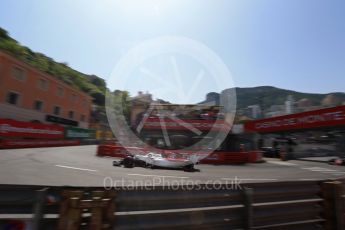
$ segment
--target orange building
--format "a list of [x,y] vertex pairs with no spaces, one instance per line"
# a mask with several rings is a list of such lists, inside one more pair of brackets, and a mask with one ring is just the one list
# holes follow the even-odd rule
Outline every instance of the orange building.
[[29,65],[3,52],[0,52],[0,118],[12,119],[22,121],[32,121],[44,123],[52,123],[66,125],[77,126],[83,128],[88,128],[91,108],[91,97],[88,95],[61,81],[57,80],[54,76],[44,73]]

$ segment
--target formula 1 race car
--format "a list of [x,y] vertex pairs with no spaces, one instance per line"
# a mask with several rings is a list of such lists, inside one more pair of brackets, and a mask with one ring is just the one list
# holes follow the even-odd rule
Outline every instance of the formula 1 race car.
[[193,159],[193,155],[190,159],[175,157],[164,157],[160,154],[150,152],[146,154],[128,155],[125,158],[118,161],[113,161],[113,166],[122,166],[126,168],[141,167],[154,169],[153,168],[177,169],[178,169],[190,172],[199,171],[193,167],[197,163],[196,159],[197,158]]

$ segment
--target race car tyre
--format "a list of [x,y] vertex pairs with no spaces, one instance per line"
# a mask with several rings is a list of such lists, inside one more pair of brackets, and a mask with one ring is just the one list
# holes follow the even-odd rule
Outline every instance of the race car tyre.
[[193,164],[189,165],[188,165],[183,168],[184,171],[187,172],[194,172],[195,171],[194,166]]
[[128,157],[129,158],[125,158],[123,161],[123,164],[125,168],[133,168],[135,164],[135,163],[133,159]]

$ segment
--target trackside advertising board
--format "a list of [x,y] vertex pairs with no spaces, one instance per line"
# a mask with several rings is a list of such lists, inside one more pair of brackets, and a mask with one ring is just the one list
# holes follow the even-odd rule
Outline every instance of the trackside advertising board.
[[245,132],[256,132],[261,133],[276,132],[294,130],[299,130],[320,128],[324,127],[345,126],[345,106],[339,106],[335,107],[317,110],[300,113],[270,118],[252,121],[245,123]]
[[6,149],[15,148],[27,148],[46,147],[50,147],[69,146],[73,146],[80,145],[80,140],[38,140],[36,139],[32,140],[24,139],[22,140],[0,140],[0,148]]
[[64,131],[65,139],[95,139],[96,135],[95,130],[91,129],[87,129],[71,127],[65,127],[65,133]]
[[0,137],[11,137],[18,138],[16,137],[25,138],[50,139],[64,139],[64,128],[60,126],[56,125],[44,124],[18,121],[6,119],[0,119]]

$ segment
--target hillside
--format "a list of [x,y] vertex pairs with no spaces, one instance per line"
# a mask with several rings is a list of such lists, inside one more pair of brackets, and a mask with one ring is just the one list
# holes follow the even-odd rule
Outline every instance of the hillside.
[[105,81],[101,78],[97,76],[84,74],[73,69],[69,67],[67,63],[61,63],[57,62],[41,53],[35,52],[28,48],[20,44],[15,40],[9,36],[6,30],[0,28],[0,50],[4,51],[44,72],[49,74],[73,86],[90,95],[93,99],[93,103],[97,105],[104,106],[105,97],[106,85]]
[[305,93],[268,86],[259,86],[261,87],[243,88],[236,88],[237,96],[237,107],[241,109],[241,108],[245,108],[250,105],[259,104],[264,108],[268,108],[272,105],[279,105],[283,104],[289,95],[292,95],[295,101],[305,98],[310,100],[313,105],[320,105],[322,100],[328,95],[331,94],[337,97],[343,102],[345,102],[345,93],[337,93],[339,92],[326,94],[309,93]]

